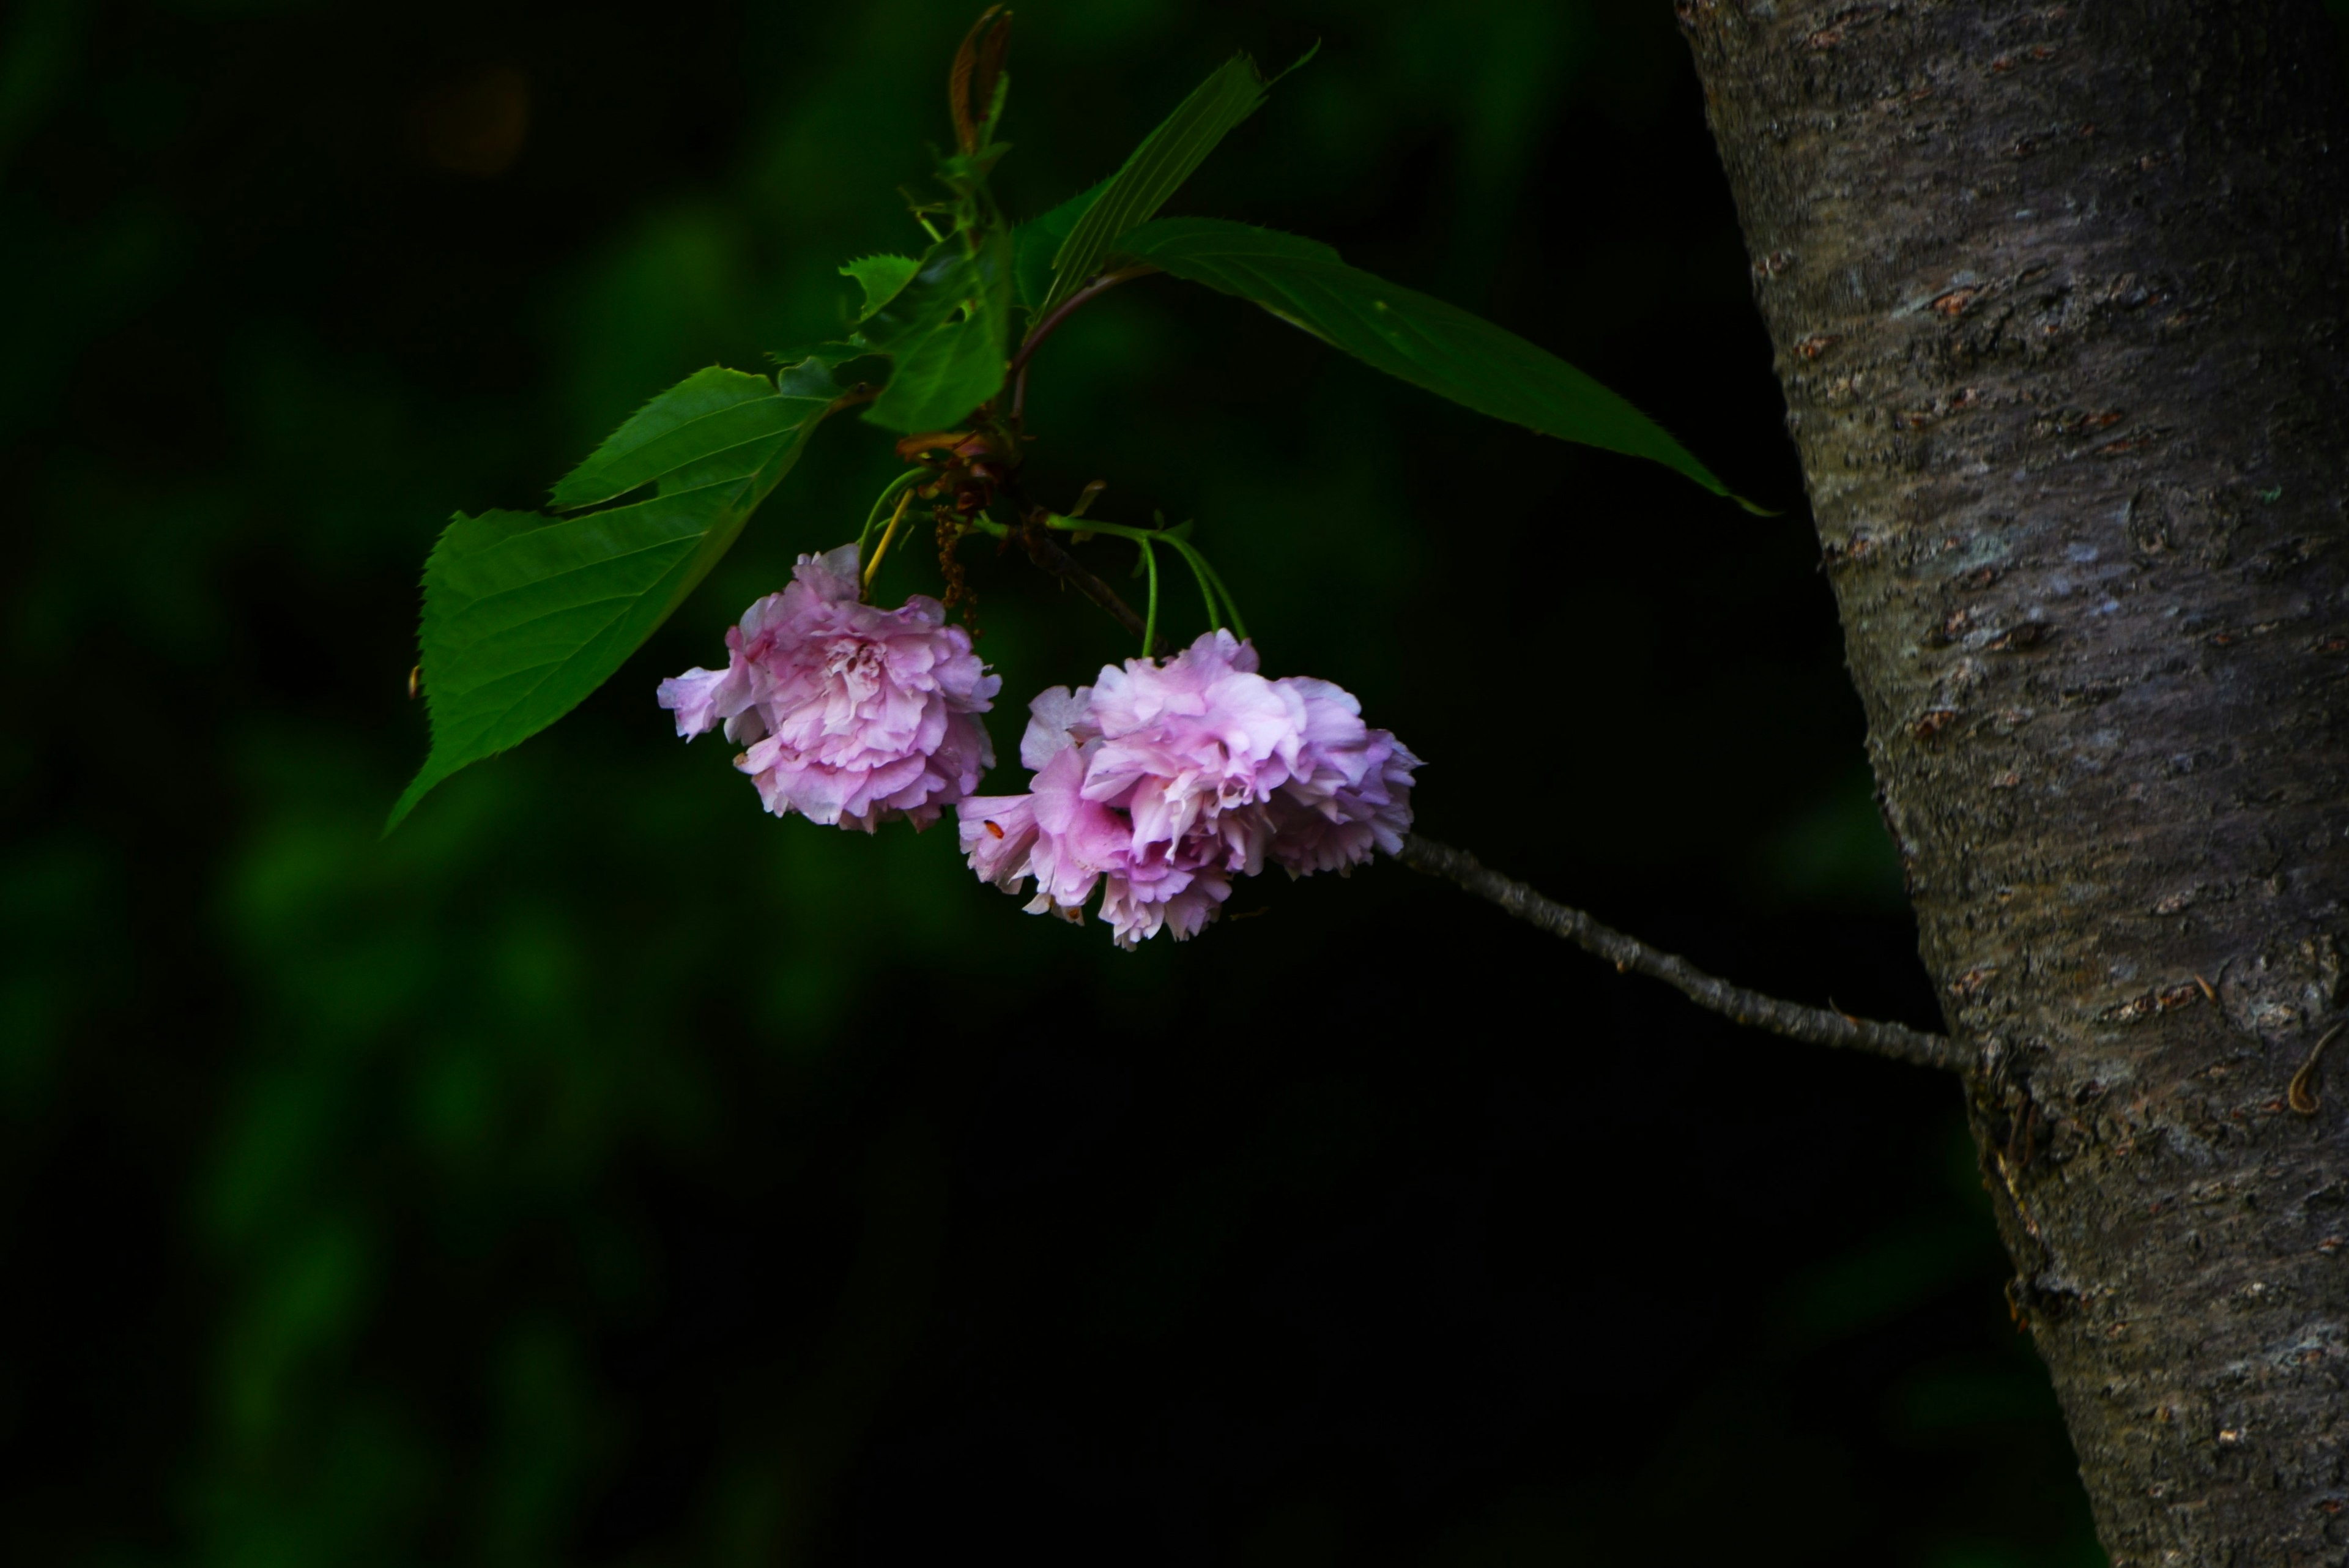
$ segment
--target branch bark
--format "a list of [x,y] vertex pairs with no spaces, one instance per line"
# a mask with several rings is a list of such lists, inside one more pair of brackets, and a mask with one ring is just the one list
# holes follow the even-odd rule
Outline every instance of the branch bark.
[[1968,1074],[1977,1065],[1971,1053],[1951,1038],[1785,1001],[1731,984],[1699,970],[1683,958],[1653,948],[1483,866],[1472,854],[1412,834],[1396,858],[1408,867],[1451,881],[1513,915],[1616,965],[1619,971],[1635,971],[1669,983],[1697,1004],[1738,1023],[1811,1044],[1859,1051],[1907,1063]]
[[1685,0],[1679,5],[1740,218],[1870,734],[1871,757],[1952,1031],[1995,1064],[1969,1096],[1986,1179],[2017,1274],[2009,1293],[2053,1372],[2104,1542],[2116,1565],[2340,1563],[2349,1552],[2344,1376],[2349,1370],[2349,1119],[2293,1078],[2344,1005],[2349,857],[2342,699],[2348,665],[2349,199],[2338,40],[2313,0],[2098,0],[2095,4]]
[[[1039,569],[1076,587],[1080,593],[1112,617],[1138,640],[1146,630],[1143,619],[1112,587],[1077,560],[1055,540],[1033,514],[1025,514],[1016,535],[1019,542]],[[1160,654],[1173,651],[1164,638],[1155,639],[1151,652]]]

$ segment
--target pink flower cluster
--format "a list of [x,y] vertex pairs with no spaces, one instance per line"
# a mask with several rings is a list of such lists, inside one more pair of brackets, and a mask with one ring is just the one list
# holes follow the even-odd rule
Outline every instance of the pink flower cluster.
[[1100,914],[1127,948],[1165,928],[1182,940],[1215,919],[1237,876],[1256,875],[1268,859],[1297,877],[1365,862],[1375,847],[1394,853],[1409,826],[1412,773],[1420,762],[1388,732],[1367,728],[1352,695],[1326,680],[1262,678],[1254,648],[1220,630],[1206,635],[1167,663],[1141,659],[1102,670],[1094,687],[1051,689],[1034,701],[1020,757],[1036,774],[1028,795],[968,797],[957,805],[960,841],[979,877],[1016,894],[1032,876],[1039,888],[1027,909],[1076,919],[1097,886],[1105,884]]
[[752,777],[769,811],[780,815],[795,809],[816,823],[873,829],[882,821],[904,815],[921,827],[972,790],[995,756],[978,713],[988,711],[1001,682],[978,659],[966,629],[947,624],[939,600],[917,595],[897,610],[883,610],[860,602],[857,545],[847,545],[819,556],[801,556],[791,586],[753,604],[727,636],[730,661],[722,672],[698,669],[660,683],[657,701],[676,712],[678,735],[689,738],[722,724],[728,740],[749,743],[734,765]]

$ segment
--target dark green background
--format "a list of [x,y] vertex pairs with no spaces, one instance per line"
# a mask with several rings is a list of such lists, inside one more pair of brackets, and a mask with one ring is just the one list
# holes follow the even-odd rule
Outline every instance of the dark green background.
[[[13,1563],[1521,1563],[2077,1564],[2099,1562],[2045,1379],[2000,1298],[2004,1270],[1949,1084],[1736,1031],[1402,869],[1247,885],[1202,941],[1125,955],[974,883],[945,832],[854,836],[765,817],[720,745],[682,746],[650,698],[802,552],[842,542],[892,468],[884,436],[843,421],[667,630],[558,729],[447,785],[388,844],[375,829],[426,745],[406,692],[421,557],[449,511],[527,504],[636,403],[693,368],[823,335],[849,291],[838,260],[916,242],[892,187],[922,181],[965,5],[303,5],[17,0],[0,22],[0,420],[6,714],[0,744],[0,1556]],[[1667,5],[1195,4],[1022,5],[1002,194],[1027,213],[1095,179],[1229,49],[1323,53],[1220,151],[1175,206],[1294,228],[1553,347],[1639,401],[1777,520],[1754,520],[1661,470],[1499,429],[1375,377],[1237,302],[1154,279],[1102,301],[1039,359],[1030,490],[1062,504],[1098,476],[1108,518],[1195,517],[1278,672],[1336,679],[1423,754],[1422,826],[1727,974],[1931,1026],[1737,234]],[[971,545],[985,652],[1008,678],[993,734],[1009,756],[1028,696],[1127,651],[1106,619]],[[496,124],[522,92],[529,129],[501,170]],[[936,587],[911,548],[889,591]]]

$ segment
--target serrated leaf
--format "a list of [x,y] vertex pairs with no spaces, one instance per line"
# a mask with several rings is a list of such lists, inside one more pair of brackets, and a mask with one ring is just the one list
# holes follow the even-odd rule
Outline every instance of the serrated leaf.
[[[810,400],[781,397],[767,378],[710,366],[650,400],[553,489],[552,505],[556,511],[572,511],[611,500],[719,451],[746,446],[763,449],[799,423],[810,410]],[[756,468],[758,460],[751,458],[743,472]]]
[[957,257],[933,278],[928,266],[907,296],[927,287],[944,306],[926,331],[903,335],[890,345],[895,361],[887,386],[864,417],[870,422],[905,434],[946,429],[998,392],[1007,364],[1011,288],[1009,237],[999,232],[988,237],[974,253]]
[[840,342],[816,345],[804,363],[782,374],[787,389],[813,384],[818,370],[828,379],[836,367],[875,356],[891,361],[887,383],[866,414],[867,421],[906,433],[934,430],[971,411],[999,390],[1008,357],[1011,287],[1010,237],[999,229],[970,244],[962,234],[947,236],[919,259],[910,280]]
[[914,278],[895,296],[859,325],[846,343],[869,353],[901,353],[923,338],[985,289],[987,279],[979,275],[980,258],[968,251],[958,235],[949,235],[920,258]]
[[906,435],[950,427],[996,393],[1001,383],[1006,368],[1005,336],[990,317],[980,317],[945,323],[898,358],[886,389],[864,417],[870,422]]
[[1035,312],[1051,287],[1053,261],[1077,221],[1110,183],[1105,180],[1013,230],[1015,288],[1019,306]]
[[875,254],[853,260],[840,268],[841,275],[857,281],[864,297],[859,318],[868,317],[892,299],[913,279],[920,265],[915,258],[894,254]]
[[[794,463],[831,404],[769,394],[768,400],[795,407],[800,421],[760,442],[737,442],[671,466],[653,499],[565,518],[504,511],[453,519],[433,548],[425,569],[421,657],[433,741],[425,764],[394,805],[384,831],[390,832],[429,791],[460,769],[523,742],[561,717],[606,680],[675,609],[730,548],[752,511]],[[763,454],[748,472],[734,472],[750,446],[763,446]],[[698,468],[719,476],[691,486],[679,483]]]
[[1558,438],[1656,461],[1757,514],[1767,511],[1735,495],[1681,444],[1626,400],[1559,358],[1478,317],[1349,265],[1326,244],[1221,219],[1177,218],[1158,221],[1124,234],[1115,252],[1248,300],[1385,372],[1481,412]]
[[759,472],[796,431],[795,424],[767,437],[737,444],[684,464],[662,475],[655,486],[655,494],[667,496],[731,481],[746,479]]
[[1081,213],[1054,257],[1052,280],[1037,307],[1047,310],[1093,275],[1122,235],[1150,220],[1228,132],[1247,119],[1262,101],[1268,84],[1250,57],[1242,53],[1215,71],[1147,137]]

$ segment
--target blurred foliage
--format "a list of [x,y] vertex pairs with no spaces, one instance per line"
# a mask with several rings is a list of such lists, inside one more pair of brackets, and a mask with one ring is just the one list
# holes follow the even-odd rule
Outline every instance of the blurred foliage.
[[[420,556],[450,510],[524,505],[648,394],[696,368],[830,330],[852,290],[837,261],[913,240],[895,199],[946,135],[942,70],[969,9],[944,5],[318,7],[283,0],[21,0],[0,22],[0,272],[20,306],[0,367],[9,724],[0,733],[0,1256],[6,1260],[0,1554],[22,1563],[896,1563],[1012,1546],[1028,1561],[2072,1564],[2097,1561],[2051,1395],[1998,1295],[2004,1270],[1948,1085],[1739,1033],[1397,869],[1248,888],[1202,941],[1125,956],[973,883],[944,834],[855,836],[766,818],[720,748],[679,746],[650,696],[804,551],[847,538],[893,463],[878,433],[836,429],[647,653],[556,730],[447,785],[388,844],[375,831],[425,742],[406,691]],[[1338,679],[1421,753],[1426,827],[1741,980],[1930,1023],[1733,222],[1668,8],[1525,0],[1232,5],[1077,0],[1021,13],[1002,195],[1026,215],[1098,179],[1217,58],[1323,52],[1229,140],[1173,208],[1278,224],[1526,335],[1632,397],[1740,492],[1794,511],[1762,522],[1653,468],[1488,423],[1379,377],[1231,299],[1147,283],[1119,290],[1053,339],[1031,389],[1038,494],[1109,481],[1102,515],[1196,517],[1277,670]],[[973,549],[984,651],[1006,674],[1005,751],[1025,695],[1123,653],[1114,626]],[[888,592],[934,586],[907,550]]]

